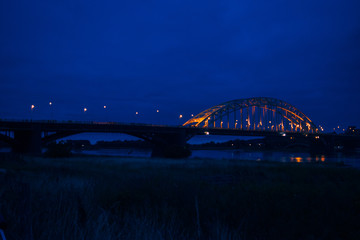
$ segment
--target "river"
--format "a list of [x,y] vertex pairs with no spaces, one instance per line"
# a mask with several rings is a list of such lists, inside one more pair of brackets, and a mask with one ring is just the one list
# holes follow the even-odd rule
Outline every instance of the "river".
[[[338,152],[330,154],[319,154],[313,155],[309,153],[305,152],[272,151],[256,151],[234,150],[192,150],[192,154],[189,158],[195,159],[199,158],[222,159],[239,160],[262,161],[285,162],[292,162],[303,163],[318,162],[341,163],[360,169],[360,152],[349,154]],[[105,149],[91,150],[73,151],[74,154],[80,154],[102,156],[112,156],[135,157],[151,157],[151,149],[146,149],[126,148],[124,149]],[[12,150],[9,148],[0,148],[0,152],[8,152]]]
[[[316,162],[343,163],[360,169],[360,152],[350,154],[346,154],[338,152],[330,155],[321,154],[313,155],[309,153],[303,152],[274,151],[255,151],[233,150],[193,150],[190,158],[194,159],[199,158],[224,159],[240,160],[263,161],[286,162],[295,162],[299,163]],[[79,153],[91,155],[118,156],[137,157],[151,157],[151,149],[101,149],[99,150],[87,150],[75,152],[73,153]]]

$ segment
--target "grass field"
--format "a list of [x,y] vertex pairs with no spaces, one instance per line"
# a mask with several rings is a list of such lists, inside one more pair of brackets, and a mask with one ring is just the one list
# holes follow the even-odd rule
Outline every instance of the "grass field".
[[0,158],[0,212],[7,221],[6,236],[10,239],[136,239],[360,239],[360,170],[339,165],[280,163],[195,159],[178,160],[104,157],[75,157],[64,159],[50,159],[5,155]]

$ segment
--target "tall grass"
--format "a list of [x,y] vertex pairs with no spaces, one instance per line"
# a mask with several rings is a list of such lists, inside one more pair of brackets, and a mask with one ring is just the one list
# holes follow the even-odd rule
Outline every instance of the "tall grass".
[[106,158],[93,158],[48,159],[32,158],[0,160],[0,168],[6,169],[6,174],[0,174],[0,211],[7,220],[6,236],[10,239],[176,239],[358,239],[360,231],[360,173],[357,169],[313,164],[231,163],[223,164],[219,161],[187,160],[153,160]]

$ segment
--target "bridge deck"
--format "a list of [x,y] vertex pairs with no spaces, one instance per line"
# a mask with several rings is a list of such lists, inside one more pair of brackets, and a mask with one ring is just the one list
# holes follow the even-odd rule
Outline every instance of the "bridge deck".
[[285,131],[285,132],[280,131],[260,130],[253,130],[218,128],[203,128],[184,126],[176,126],[158,125],[135,123],[100,122],[79,122],[69,121],[65,122],[51,121],[0,121],[0,131],[30,131],[35,130],[45,132],[59,132],[63,131],[70,132],[95,132],[124,133],[128,134],[137,133],[145,133],[174,134],[181,132],[191,135],[221,135],[244,136],[284,136],[282,135],[291,136],[344,136],[340,135],[323,133],[305,133]]

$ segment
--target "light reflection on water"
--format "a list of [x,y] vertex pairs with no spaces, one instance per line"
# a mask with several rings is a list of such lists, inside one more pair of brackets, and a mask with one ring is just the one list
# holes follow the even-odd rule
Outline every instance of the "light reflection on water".
[[[304,162],[325,162],[325,157],[326,159],[325,155],[317,155],[313,157],[305,157],[307,158],[298,156],[297,157],[291,156],[289,157],[289,161],[291,162],[295,162],[299,163]],[[282,162],[286,162],[286,158],[283,157],[284,161]]]
[[[309,153],[301,152],[292,152],[270,151],[262,151],[264,152],[256,151],[228,150],[193,150],[190,158],[200,158],[223,159],[244,160],[263,161],[286,162],[302,163],[311,162],[327,162],[338,163],[342,162],[355,167],[360,168],[360,153],[356,153],[351,155],[346,155],[342,153],[335,153],[330,155],[318,154],[314,155]],[[82,151],[81,153],[85,154],[98,155],[118,156],[141,157],[151,157],[151,149],[103,149],[101,150]]]
[[341,153],[335,153],[327,155],[323,154],[312,154],[304,152],[292,152],[270,151],[256,152],[236,150],[197,150],[193,152],[192,157],[202,157],[211,158],[247,160],[264,161],[287,162],[301,163],[308,162],[327,162],[338,163],[342,162],[355,167],[360,168],[360,153],[356,153],[348,155]]
[[[312,162],[327,162],[338,163],[342,162],[347,165],[354,166],[352,167],[360,168],[360,152],[355,153],[350,155],[338,152],[329,155],[319,154],[313,154],[302,152],[292,152],[270,151],[262,151],[264,152],[256,151],[232,150],[193,150],[190,158],[200,158],[223,159],[243,160],[262,161],[287,162],[301,163]],[[78,153],[91,155],[108,156],[140,157],[151,157],[151,149],[128,149],[106,149],[92,150],[74,151],[74,153]],[[0,148],[0,152],[8,152],[12,149],[4,148]]]

